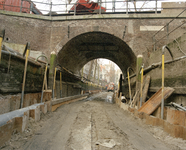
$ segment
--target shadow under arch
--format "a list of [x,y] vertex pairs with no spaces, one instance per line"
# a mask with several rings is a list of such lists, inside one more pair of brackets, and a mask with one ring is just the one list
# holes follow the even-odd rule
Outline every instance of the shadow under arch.
[[85,64],[94,59],[103,58],[108,59],[112,61],[119,66],[122,72],[125,73],[128,67],[135,69],[136,65],[136,57],[132,50],[124,41],[117,37],[108,33],[103,32],[99,32],[95,31],[97,32],[89,32],[81,34],[73,38],[64,45],[62,49],[58,53],[56,61],[57,63],[75,73],[79,73],[80,70]]

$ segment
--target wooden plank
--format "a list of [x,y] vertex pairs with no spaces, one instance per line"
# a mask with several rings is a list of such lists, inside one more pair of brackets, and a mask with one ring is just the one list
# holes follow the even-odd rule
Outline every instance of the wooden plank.
[[52,113],[54,111],[59,107],[65,104],[67,104],[78,101],[82,100],[88,97],[86,96],[84,97],[83,97],[71,100],[60,103],[53,105],[52,106]]
[[142,103],[145,102],[147,95],[149,87],[150,81],[150,77],[148,74],[145,78],[145,80],[143,90],[143,92],[142,96],[143,94],[142,99]]
[[[159,89],[158,92],[155,93],[142,107],[137,111],[142,112],[143,112],[149,115],[151,114],[160,106],[162,98],[162,89]],[[173,93],[174,89],[169,87],[165,87],[164,90],[164,100],[165,100]]]

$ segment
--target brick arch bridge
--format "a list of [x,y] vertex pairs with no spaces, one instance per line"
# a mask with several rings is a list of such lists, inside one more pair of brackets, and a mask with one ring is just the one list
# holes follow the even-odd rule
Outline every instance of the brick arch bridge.
[[[115,45],[119,43],[120,47],[122,42],[124,47],[130,47],[124,52],[131,53],[128,55],[119,55],[118,59],[119,58],[123,66],[124,62],[125,56],[130,56],[134,58],[139,54],[143,54],[145,58],[145,65],[148,65],[149,56],[153,49],[153,43],[152,36],[163,26],[172,19],[178,15],[176,14],[165,13],[155,14],[111,14],[93,15],[71,16],[59,16],[55,17],[41,16],[29,14],[25,14],[13,12],[9,12],[0,10],[0,30],[4,29],[6,30],[5,39],[9,40],[4,42],[19,44],[25,44],[30,41],[31,45],[31,50],[36,51],[41,51],[49,58],[52,51],[56,51],[56,54],[61,53],[61,50],[64,50],[67,45],[70,49],[69,42],[72,41],[76,41],[86,35],[90,34],[99,33],[105,37],[104,35],[108,35],[112,39],[114,37],[113,41]],[[185,25],[184,26],[169,36],[168,41],[166,37],[158,43],[159,48],[166,43],[182,35],[185,31]],[[186,14],[183,14],[168,26],[170,31],[178,26],[185,18]],[[128,61],[126,66],[122,67],[116,59],[115,57],[115,61],[124,71],[130,62],[134,68],[135,61]],[[157,41],[159,39],[167,33],[166,29],[163,29],[156,37]],[[86,61],[84,59],[78,68],[83,65]],[[88,59],[90,60],[94,58],[93,57]],[[89,60],[86,58],[87,62]],[[63,57],[62,55],[59,57]]]
[[102,58],[108,59],[114,62],[120,67],[123,72],[127,72],[126,71],[129,66],[133,68],[135,68],[136,62],[136,57],[131,48],[121,39],[111,34],[104,32],[96,31],[92,31],[94,32],[87,32],[76,36],[68,41],[61,49],[57,55],[57,63],[64,67],[69,69],[74,72],[78,73],[81,68],[87,63],[91,60],[95,59]]

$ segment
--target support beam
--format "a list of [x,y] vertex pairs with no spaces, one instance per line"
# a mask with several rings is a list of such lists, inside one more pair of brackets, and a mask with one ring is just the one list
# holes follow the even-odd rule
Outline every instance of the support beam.
[[56,54],[53,50],[53,52],[51,52],[50,61],[49,76],[49,84],[48,88],[51,89],[52,89],[53,85],[53,80],[54,74],[55,64],[56,58]]

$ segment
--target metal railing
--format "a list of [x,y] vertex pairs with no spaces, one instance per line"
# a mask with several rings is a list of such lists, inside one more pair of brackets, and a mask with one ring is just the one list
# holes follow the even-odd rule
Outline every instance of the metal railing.
[[[101,7],[95,11],[95,9],[82,9],[80,10],[78,6],[80,4],[89,4],[92,2],[91,1],[84,3],[79,3],[79,1],[78,0],[74,3],[67,4],[67,0],[63,1],[60,2],[62,3],[55,3],[55,0],[53,0],[53,3],[49,1],[44,2],[40,2],[40,0],[33,0],[35,1],[27,0],[20,0],[20,1],[19,5],[12,4],[12,5],[6,3],[6,0],[4,3],[0,2],[0,9],[3,10],[13,11],[20,12],[44,15],[50,15],[48,16],[55,15],[64,15],[71,14],[69,15],[86,14],[92,14],[97,13],[95,14],[110,13],[126,13],[124,14],[133,13],[140,13],[144,12],[157,13],[163,9],[175,9],[173,8],[162,8],[161,5],[162,2],[170,2],[170,0],[123,0],[125,1],[117,0],[110,0],[106,1],[100,0],[93,0],[97,5]],[[106,11],[104,11],[102,7],[104,7]],[[177,2],[176,0],[174,1]],[[179,8],[182,9],[184,8]]]

